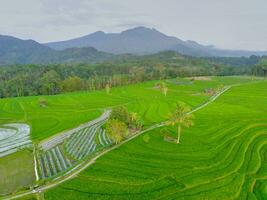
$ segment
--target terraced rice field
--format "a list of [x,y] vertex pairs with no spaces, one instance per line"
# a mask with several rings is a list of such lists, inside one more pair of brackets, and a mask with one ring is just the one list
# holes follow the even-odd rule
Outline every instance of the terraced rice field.
[[91,152],[95,151],[96,148],[95,137],[98,127],[96,126],[91,126],[93,127],[86,128],[82,130],[71,138],[70,139],[66,146],[67,153],[73,157],[79,160],[90,154]]
[[[187,103],[194,109],[204,104],[211,96],[205,90],[216,88],[221,85],[235,85],[221,97],[201,110],[196,112],[195,126],[182,132],[181,144],[177,145],[164,141],[163,134],[169,134],[175,136],[175,131],[170,128],[163,127],[149,132],[108,153],[76,178],[48,191],[45,195],[45,199],[161,199],[230,199],[248,197],[265,197],[267,184],[265,180],[266,166],[265,139],[266,107],[266,82],[259,80],[252,81],[249,77],[214,77],[208,80],[198,80],[191,82],[187,79],[171,80],[167,82],[169,90],[166,97],[154,86],[159,81],[154,81],[123,87],[113,88],[108,96],[104,91],[75,93],[44,97],[48,102],[47,107],[40,107],[38,103],[39,97],[13,98],[0,100],[0,124],[19,122],[29,124],[31,128],[31,139],[35,142],[43,140],[39,145],[44,149],[39,155],[39,172],[41,178],[47,178],[54,177],[71,168],[79,161],[99,150],[108,147],[112,142],[101,127],[92,125],[84,127],[79,125],[94,119],[106,110],[119,105],[125,105],[130,111],[137,112],[143,121],[146,128],[166,120],[168,113],[172,111],[174,105],[178,100]],[[74,127],[78,127],[77,131],[72,135]],[[63,131],[63,133],[56,136],[52,135]],[[255,162],[257,167],[252,168]]]
[[194,113],[195,117],[195,126],[183,131],[180,145],[167,142],[164,139],[162,133],[166,133],[175,136],[175,129],[163,127],[146,133],[101,157],[95,164],[88,168],[76,177],[52,189],[45,193],[45,199],[154,199],[250,199],[267,199],[267,85],[267,81],[262,81],[233,87],[215,101],[204,108]]
[[106,130],[104,129],[99,128],[101,129],[99,129],[98,138],[99,144],[103,147],[107,146],[113,143],[109,136],[106,134]]
[[48,178],[56,175],[69,169],[72,165],[72,164],[69,159],[64,156],[64,154],[61,149],[57,146],[45,152],[40,155],[39,160],[39,169],[41,176],[41,178]]
[[[110,111],[106,110],[100,117],[93,120],[76,128],[69,130],[43,142],[39,145],[41,149],[42,153],[39,153],[38,160],[39,174],[42,179],[54,177],[61,174],[66,171],[78,164],[78,162],[85,158],[94,153],[99,149],[102,149],[113,143],[112,142],[101,127],[109,117]],[[96,141],[100,139],[100,143]]]
[[19,150],[18,149],[22,148],[31,144],[30,135],[30,127],[26,124],[22,124],[14,123],[12,124],[5,124],[0,127],[0,158],[15,152]]
[[113,88],[108,96],[105,91],[87,92],[83,92],[50,96],[43,96],[47,101],[47,106],[42,108],[39,104],[39,97],[12,98],[0,99],[0,124],[15,123],[24,123],[30,125],[31,129],[31,138],[33,142],[39,142],[60,132],[76,127],[97,117],[108,107],[120,105],[125,105],[131,110],[137,112],[143,119],[146,125],[158,122],[166,118],[166,114],[171,111],[173,103],[177,101],[178,99],[187,103],[193,108],[209,98],[209,96],[203,93],[206,88],[214,88],[222,84],[228,85],[234,83],[251,81],[247,78],[233,78],[229,77],[223,78],[214,77],[211,81],[196,81],[188,85],[189,80],[181,80],[184,84],[176,84],[176,82],[168,82],[169,91],[166,97],[153,86],[159,81],[154,81],[133,85],[123,87]]

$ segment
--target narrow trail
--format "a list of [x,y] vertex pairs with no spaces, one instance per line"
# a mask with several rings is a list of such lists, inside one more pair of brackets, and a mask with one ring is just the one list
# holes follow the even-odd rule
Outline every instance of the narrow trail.
[[36,153],[36,149],[35,144],[32,145],[34,145],[33,149],[34,147],[33,155],[34,153],[34,169],[35,173],[36,181],[39,181],[40,177],[39,179],[38,170],[37,162]]
[[[81,163],[65,174],[58,178],[54,179],[54,182],[50,182],[49,184],[42,186],[39,187],[30,191],[25,192],[15,195],[4,198],[0,198],[0,199],[7,200],[15,199],[23,197],[29,195],[33,194],[37,194],[50,189],[59,185],[75,177],[80,173],[90,166],[95,163],[96,160],[111,151],[118,148],[124,144],[132,140],[146,132],[162,127],[166,125],[166,122],[160,122],[162,123],[155,124],[146,129],[139,132],[138,132],[131,137],[116,145],[96,155],[95,157],[88,161]],[[187,114],[190,114],[198,111],[204,108],[217,99],[223,94],[235,85],[231,85],[233,86],[228,86],[226,87],[221,91],[213,96],[206,102],[195,108]]]

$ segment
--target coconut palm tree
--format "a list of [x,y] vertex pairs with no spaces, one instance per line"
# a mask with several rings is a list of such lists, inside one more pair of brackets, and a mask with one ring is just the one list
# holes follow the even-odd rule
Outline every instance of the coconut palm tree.
[[193,116],[190,112],[191,111],[190,107],[185,104],[181,102],[177,102],[176,105],[175,109],[173,113],[170,113],[168,123],[167,121],[167,125],[172,126],[177,126],[177,144],[179,144],[180,140],[181,131],[182,127],[188,127],[193,126],[193,120],[192,122]]

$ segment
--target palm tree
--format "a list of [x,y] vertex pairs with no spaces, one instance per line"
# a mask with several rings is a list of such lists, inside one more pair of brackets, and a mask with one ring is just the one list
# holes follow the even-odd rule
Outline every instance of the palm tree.
[[167,96],[168,88],[165,82],[161,81],[162,82],[157,83],[156,86],[165,96]]
[[191,111],[190,107],[185,104],[181,102],[177,102],[179,103],[176,103],[176,107],[174,112],[169,115],[169,119],[167,123],[167,125],[172,126],[177,126],[177,144],[179,144],[180,140],[181,131],[182,127],[188,127],[193,126],[193,120],[192,122],[193,115],[189,112]]

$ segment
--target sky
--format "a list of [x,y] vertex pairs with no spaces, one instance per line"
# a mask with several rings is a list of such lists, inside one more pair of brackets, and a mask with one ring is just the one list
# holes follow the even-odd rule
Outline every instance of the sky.
[[193,40],[206,45],[214,45],[219,48],[230,49],[259,50],[267,50],[267,0],[0,0],[0,34],[5,35],[10,35],[24,39],[33,39],[39,42],[46,42],[66,40],[85,35],[100,30],[107,32],[120,32],[124,30],[138,26],[145,26],[149,28],[154,28],[168,35],[175,36],[184,40]]

